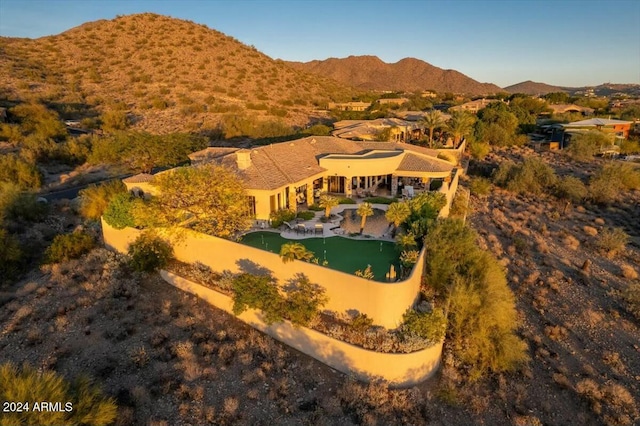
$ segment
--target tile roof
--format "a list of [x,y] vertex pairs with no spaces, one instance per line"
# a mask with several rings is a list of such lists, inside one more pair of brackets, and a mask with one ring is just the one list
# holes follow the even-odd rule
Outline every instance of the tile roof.
[[596,118],[591,119],[583,120],[562,125],[565,127],[570,127],[591,126],[603,126],[614,125],[631,124],[631,121],[625,121],[612,119]]
[[402,161],[397,169],[398,171],[425,172],[449,172],[452,170],[452,166],[441,160],[436,159],[410,153],[406,153]]
[[[327,170],[319,166],[319,159],[330,154],[356,154],[374,150],[411,151],[417,154],[406,153],[406,156],[415,156],[421,159],[412,159],[408,164],[420,168],[414,171],[449,171],[454,167],[444,161],[429,157],[437,157],[438,151],[422,147],[402,143],[386,142],[357,142],[330,136],[312,136],[301,139],[257,147],[250,150],[250,165],[244,169],[239,169],[236,149],[208,148],[190,155],[190,159],[203,159],[203,163],[214,162],[236,171],[245,182],[248,188],[269,190],[274,189],[318,175]],[[407,171],[414,169],[403,169]]]

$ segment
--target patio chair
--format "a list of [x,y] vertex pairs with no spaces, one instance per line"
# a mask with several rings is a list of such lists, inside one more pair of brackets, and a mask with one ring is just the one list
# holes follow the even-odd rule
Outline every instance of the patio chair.
[[305,234],[306,232],[306,228],[304,224],[298,224],[296,227],[296,232],[299,233]]
[[322,224],[315,224],[314,230],[316,234],[318,233],[323,234],[324,232],[324,228]]

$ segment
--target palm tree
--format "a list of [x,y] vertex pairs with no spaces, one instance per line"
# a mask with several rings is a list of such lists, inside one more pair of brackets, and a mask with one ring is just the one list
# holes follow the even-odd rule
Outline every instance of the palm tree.
[[279,253],[283,263],[293,262],[291,261],[295,260],[301,260],[310,261],[314,257],[314,253],[308,250],[303,244],[299,243],[292,242],[290,243],[286,243],[282,245]]
[[410,232],[403,234],[399,234],[396,238],[396,242],[399,247],[404,251],[417,246],[416,237],[412,232]]
[[358,207],[357,212],[358,215],[361,216],[361,221],[360,234],[362,234],[366,223],[366,219],[368,216],[372,216],[374,214],[372,205],[368,202],[364,202]]
[[397,228],[410,216],[411,212],[410,208],[407,203],[401,202],[395,202],[390,204],[385,214],[385,218],[390,222],[393,223],[394,227]]
[[329,218],[331,214],[331,209],[336,206],[339,205],[339,201],[337,198],[327,194],[322,194],[319,201],[319,206],[325,209],[325,218]]
[[427,112],[421,123],[425,128],[429,129],[429,146],[432,147],[433,143],[433,133],[435,129],[443,127],[445,123],[440,112],[436,110],[431,110]]
[[459,142],[462,138],[471,132],[475,119],[473,116],[463,111],[456,111],[452,113],[451,117],[448,122],[447,128],[449,132],[453,135],[455,143]]

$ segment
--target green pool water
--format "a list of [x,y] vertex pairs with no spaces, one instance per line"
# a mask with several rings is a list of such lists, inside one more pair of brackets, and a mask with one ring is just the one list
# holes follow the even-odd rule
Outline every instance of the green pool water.
[[326,238],[311,238],[299,240],[285,239],[276,233],[259,231],[246,234],[239,243],[268,251],[278,254],[283,244],[294,241],[302,243],[306,248],[314,253],[321,263],[325,258],[329,263],[326,267],[352,274],[357,270],[364,270],[370,264],[373,272],[375,281],[386,281],[385,275],[389,271],[391,263],[395,265],[396,271],[399,275],[399,255],[394,243],[389,242],[372,240],[354,240],[337,236]]

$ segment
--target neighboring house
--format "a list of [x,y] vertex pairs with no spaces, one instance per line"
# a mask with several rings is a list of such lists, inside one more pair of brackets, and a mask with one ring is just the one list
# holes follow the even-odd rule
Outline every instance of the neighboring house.
[[[401,119],[408,121],[414,122],[418,122],[424,119],[429,112],[430,111],[399,111],[395,112],[395,116]],[[452,117],[449,114],[441,113],[440,116],[444,122],[448,121]]]
[[484,98],[465,103],[460,105],[454,106],[449,108],[448,111],[452,112],[459,111],[465,111],[476,114],[480,110],[486,107],[492,103],[499,102],[503,102],[496,99],[484,99]]
[[[309,205],[315,202],[322,191],[350,197],[362,191],[374,192],[380,187],[387,187],[392,197],[397,195],[400,182],[419,182],[428,189],[432,180],[442,182],[442,191],[447,189],[455,168],[450,162],[437,158],[438,151],[403,143],[383,142],[357,142],[326,136],[316,136],[249,149],[242,149],[210,147],[190,155],[193,166],[210,163],[224,166],[237,172],[244,183],[249,196],[248,207],[253,217],[260,220],[268,220],[271,213],[284,208],[297,210],[299,205]],[[123,181],[129,190],[153,194],[149,175],[136,175]]]
[[382,98],[376,101],[381,105],[401,105],[410,101],[406,98]]
[[344,120],[334,123],[334,130],[331,135],[344,139],[366,141],[373,141],[377,139],[382,131],[389,129],[390,133],[389,137],[391,141],[401,142],[415,139],[419,139],[422,135],[422,128],[414,122],[411,122],[397,118],[381,118],[372,120]]
[[331,110],[337,109],[343,111],[364,111],[371,106],[371,102],[356,102],[336,103],[330,102],[328,105],[328,109]]
[[617,139],[628,139],[632,123],[631,121],[625,121],[612,119],[596,118],[591,119],[583,120],[560,125],[566,133],[583,133],[594,130],[598,130],[610,134],[614,134]]
[[552,114],[577,113],[581,113],[585,116],[594,114],[594,109],[586,107],[579,106],[574,104],[552,104],[554,105],[549,105],[549,109],[551,109]]

